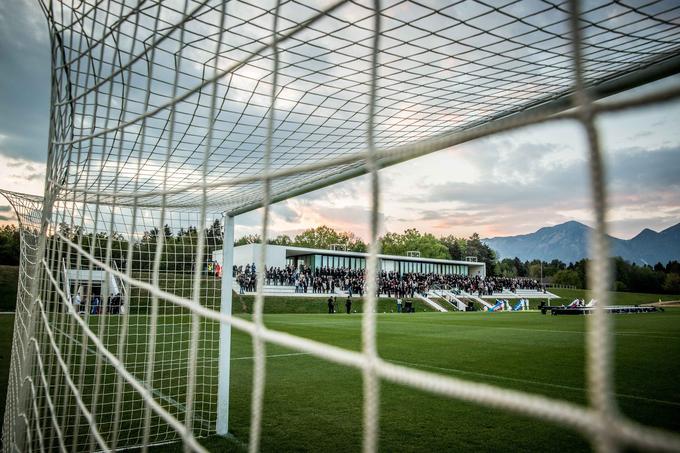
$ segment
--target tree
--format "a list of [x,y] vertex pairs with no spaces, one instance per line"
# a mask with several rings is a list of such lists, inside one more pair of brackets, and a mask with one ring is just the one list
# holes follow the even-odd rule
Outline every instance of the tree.
[[526,277],[528,276],[528,272],[527,267],[518,257],[515,257],[514,260],[515,268],[517,269],[517,273],[518,277]]
[[0,228],[0,264],[9,265],[19,265],[20,249],[20,230],[14,225],[6,225]]
[[665,275],[664,282],[662,288],[665,292],[673,294],[680,294],[680,275],[673,273],[669,273]]
[[553,284],[567,286],[574,286],[578,288],[582,288],[583,284],[577,271],[566,269],[558,271],[553,277],[552,280]]
[[532,262],[534,263],[530,263],[527,267],[528,277],[533,278],[531,279],[539,280],[542,276],[542,264],[539,262]]
[[654,271],[650,266],[633,266],[629,274],[629,279],[627,283],[628,289],[631,291],[653,293],[660,289],[664,283],[665,275]]
[[208,245],[211,246],[221,247],[223,242],[222,224],[219,219],[214,219],[211,225],[206,229],[205,234],[206,240]]
[[673,260],[673,261],[668,262],[665,267],[665,272],[667,273],[671,273],[680,274],[680,264],[677,260]]
[[445,245],[448,249],[451,259],[456,260],[463,260],[464,249],[465,239],[459,238],[454,237],[452,234],[448,236],[442,237],[439,239],[441,243]]
[[468,256],[477,256],[477,261],[486,263],[487,276],[488,275],[492,276],[495,269],[496,255],[494,251],[490,247],[483,243],[481,241],[477,233],[473,233],[466,242],[465,253]]
[[498,275],[505,277],[512,278],[517,277],[517,270],[515,264],[515,260],[506,258],[499,263],[498,270]]
[[380,239],[383,253],[395,255],[405,255],[409,251],[419,251],[422,257],[442,259],[450,259],[449,251],[446,245],[440,240],[430,233],[421,234],[417,229],[406,229],[403,234],[393,233],[388,233]]
[[246,235],[240,238],[236,241],[235,240],[234,246],[239,246],[249,244],[260,243],[262,242],[261,237],[260,235],[256,234],[249,234],[251,235]]
[[272,245],[279,245],[281,246],[292,245],[293,243],[292,239],[287,235],[279,235],[274,238],[268,240],[268,243]]
[[348,251],[363,252],[367,251],[367,246],[362,240],[352,233],[348,232],[339,232],[325,225],[314,228],[308,229],[295,236],[292,245],[302,247],[321,249],[330,249],[333,244],[340,244],[346,247]]
[[586,272],[588,260],[583,259],[574,263],[570,263],[566,269],[575,271],[577,273],[580,284],[576,286],[583,288],[587,280]]

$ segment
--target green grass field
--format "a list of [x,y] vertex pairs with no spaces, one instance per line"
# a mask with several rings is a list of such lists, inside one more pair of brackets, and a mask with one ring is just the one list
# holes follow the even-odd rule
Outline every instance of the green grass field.
[[[379,353],[387,360],[433,372],[585,404],[584,343],[585,317],[544,316],[537,313],[422,313],[378,315]],[[264,451],[356,451],[361,448],[362,386],[360,372],[269,344],[262,445]],[[383,383],[381,390],[380,448],[385,451],[489,451],[508,450],[531,451],[583,451],[590,447],[579,435],[556,425],[510,413],[437,397],[404,387]],[[680,388],[676,385],[680,370],[680,310],[668,310],[663,313],[614,316],[617,400],[623,413],[641,422],[680,432]],[[250,337],[235,330],[232,344],[230,429],[236,440],[211,437],[200,440],[209,448],[222,451],[238,451],[248,439],[252,369]],[[360,315],[303,314],[267,314],[264,321],[271,328],[353,350],[360,350]],[[180,404],[186,373],[186,352],[172,349],[187,340],[188,316],[163,316],[159,317],[159,358],[155,387],[167,389]],[[208,411],[215,398],[214,377],[214,350],[201,350],[199,373],[199,400]],[[146,315],[131,315],[130,342],[137,342],[138,374],[143,370]],[[123,433],[137,435],[141,426],[138,403],[127,402]],[[8,351],[12,316],[0,316],[2,351]],[[107,338],[113,344],[118,323],[111,316]],[[181,451],[181,445],[159,446],[158,451]],[[203,333],[209,338],[216,326],[206,325]],[[106,377],[103,388],[109,388],[114,379]],[[2,357],[3,373],[8,362]]]
[[[433,372],[584,403],[584,339],[585,319],[543,316],[536,313],[497,313],[379,315],[379,351],[385,359]],[[520,416],[449,400],[386,383],[381,393],[381,448],[386,451],[503,450],[539,451],[552,450],[582,450],[588,448],[580,437],[556,426]],[[269,359],[262,446],[266,450],[359,450],[361,441],[361,382],[359,373],[307,356],[285,356]],[[642,422],[680,431],[680,392],[675,383],[680,370],[680,312],[615,317],[616,343],[617,399],[624,413]],[[265,321],[272,328],[356,350],[360,347],[360,318],[351,316],[271,315]],[[247,440],[249,417],[249,397],[232,400],[231,430],[239,440]],[[232,395],[250,395],[250,363],[233,363]],[[235,335],[232,355],[250,356],[250,339],[243,335]],[[272,346],[267,354],[280,354],[285,351]]]
[[[378,333],[380,355],[390,361],[428,371],[585,404],[584,339],[587,317],[544,316],[536,313],[434,313],[430,307],[415,299],[416,314],[395,314],[394,299],[379,299]],[[263,451],[359,450],[361,446],[362,386],[360,372],[269,344],[262,447]],[[384,382],[381,388],[380,448],[385,451],[429,451],[452,450],[481,451],[513,450],[532,451],[584,451],[590,447],[578,434],[539,420],[430,395]],[[616,392],[621,411],[633,419],[680,433],[680,390],[676,384],[680,371],[680,309],[670,309],[663,313],[613,316],[616,348]],[[265,323],[271,328],[353,350],[359,350],[362,301],[355,298],[352,308],[358,313],[327,315],[326,296],[318,298],[292,297],[267,297],[265,307]],[[182,419],[185,400],[190,317],[183,310],[162,303],[158,329],[154,380],[155,398],[173,414]],[[230,430],[234,438],[204,437],[200,441],[215,451],[240,451],[248,440],[252,370],[251,338],[235,330],[232,341]],[[206,435],[213,429],[216,395],[217,324],[204,321],[197,370],[197,409]],[[149,316],[139,313],[146,305],[130,314],[131,327],[127,339],[127,368],[140,379],[144,376],[148,338]],[[14,315],[0,315],[0,418],[4,409]],[[126,386],[121,436],[141,437],[143,405],[136,393]],[[77,378],[81,336],[77,330],[69,334],[69,323],[55,319],[54,331],[64,342],[64,357],[72,344],[70,364]],[[90,327],[99,332],[105,319],[108,325],[101,339],[115,353],[121,317],[92,317]],[[0,304],[9,307],[14,303],[17,268],[0,268]],[[628,305],[680,299],[677,295],[613,293],[611,303]],[[108,364],[103,367],[99,413],[110,411],[116,374]],[[83,397],[87,405],[94,388],[95,355],[88,345]],[[248,318],[253,308],[253,296],[233,297],[234,314]],[[153,439],[161,441],[176,439],[176,434],[153,415]],[[585,290],[554,290],[564,304],[578,297],[590,300]],[[163,283],[170,291],[184,295],[189,286],[185,281],[166,277]],[[220,294],[217,280],[206,287],[206,303],[212,307]],[[111,416],[101,416],[98,424],[105,437],[110,435]],[[155,448],[159,451],[182,451],[180,443]],[[64,419],[67,434],[73,431],[73,416]],[[86,438],[86,421],[80,420],[79,435]],[[338,308],[344,312],[344,298],[338,298]],[[141,293],[137,298],[148,304],[148,298]]]

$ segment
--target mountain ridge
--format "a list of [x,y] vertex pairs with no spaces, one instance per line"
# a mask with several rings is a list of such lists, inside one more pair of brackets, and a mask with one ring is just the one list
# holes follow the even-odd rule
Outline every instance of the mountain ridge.
[[[495,250],[499,259],[519,257],[523,261],[535,259],[547,261],[558,259],[566,263],[578,261],[588,256],[588,240],[592,228],[577,221],[571,220],[561,224],[539,228],[536,232],[510,236],[496,237],[481,239],[484,243]],[[645,228],[629,240],[608,236],[612,256],[619,256],[628,261],[640,264],[654,264],[658,262],[664,263],[674,260],[680,260],[680,222],[659,232]]]

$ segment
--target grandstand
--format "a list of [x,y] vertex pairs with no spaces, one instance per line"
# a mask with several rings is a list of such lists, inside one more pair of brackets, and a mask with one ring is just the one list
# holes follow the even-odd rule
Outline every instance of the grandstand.
[[[369,254],[365,253],[340,250],[329,250],[290,246],[267,245],[263,247],[259,244],[248,244],[233,247],[233,265],[240,267],[254,264],[261,253],[266,255],[265,267],[269,268],[274,267],[283,268],[289,265],[296,269],[306,268],[313,269],[326,268],[330,269],[365,270]],[[476,276],[484,277],[486,273],[485,262],[476,262],[451,260],[378,254],[379,272],[395,272],[399,274],[412,273],[430,273],[438,275],[450,274]],[[223,250],[217,250],[212,253],[213,261],[223,266]]]
[[[558,299],[556,295],[549,292],[534,279],[512,279],[486,278],[486,263],[467,260],[463,261],[422,258],[413,254],[401,256],[378,254],[379,281],[377,296],[382,297],[418,297],[437,311],[445,312],[452,308],[463,312],[476,303],[486,310],[492,306],[485,299]],[[248,244],[233,248],[233,256],[232,289],[240,294],[252,295],[256,293],[256,272],[251,271],[263,247],[266,258],[264,271],[265,282],[261,289],[263,294],[271,296],[314,297],[324,294],[363,296],[367,287],[364,278],[367,254],[342,250],[327,250],[288,246]],[[211,254],[217,269],[223,267],[224,250],[220,249]],[[319,288],[314,280],[326,278],[325,274],[332,275],[332,283]],[[441,299],[443,303],[435,301],[431,299]]]
[[[186,451],[207,451],[203,438],[217,434],[253,452],[280,447],[262,435],[268,415],[267,373],[275,373],[278,357],[315,358],[327,366],[314,376],[338,375],[359,381],[349,413],[363,452],[378,451],[381,429],[393,413],[380,411],[385,400],[398,393],[402,412],[413,392],[517,414],[579,433],[597,451],[608,452],[621,448],[680,450],[680,436],[630,419],[617,409],[610,323],[599,304],[590,317],[583,348],[560,349],[564,355],[584,351],[584,401],[476,381],[484,373],[449,375],[436,365],[424,368],[397,358],[387,361],[378,345],[380,190],[380,169],[482,137],[546,122],[574,122],[585,132],[595,220],[589,288],[606,307],[610,282],[606,235],[608,201],[596,118],[602,114],[664,103],[680,97],[677,85],[622,100],[600,99],[680,72],[680,8],[675,2],[651,1],[633,5],[623,1],[453,1],[449,3],[405,1],[259,1],[185,0],[152,2],[119,0],[41,1],[50,35],[52,63],[49,145],[44,197],[35,197],[4,191],[21,223],[22,263],[3,436],[5,451],[112,451],[180,441]],[[221,281],[203,271],[208,256],[221,248],[224,268],[233,268],[234,217],[262,207],[261,242],[267,244],[273,203],[361,175],[368,175],[370,190],[369,250],[365,257],[366,294],[360,324],[345,329],[347,320],[323,323],[325,332],[308,335],[298,326],[265,322],[264,272],[257,273],[252,315],[238,317],[232,306],[233,273],[224,271]],[[95,272],[103,295],[119,284],[130,308],[119,316],[81,315],[68,298],[69,270]],[[292,367],[277,384],[293,379],[298,386],[296,403],[312,401],[311,372],[318,363]],[[391,333],[401,341],[428,328],[441,335],[459,329],[426,324],[405,327],[392,319]],[[311,413],[329,413],[348,398],[339,398]],[[165,225],[183,229],[183,235],[170,239]],[[255,268],[264,269],[268,259],[262,247]],[[466,290],[459,295],[488,304],[479,294]],[[446,435],[466,427],[449,423]],[[424,263],[416,257],[399,258],[408,263]],[[323,449],[322,439],[304,449]],[[253,369],[237,369],[247,359]],[[320,324],[319,317],[298,324]],[[484,343],[482,353],[496,353]]]

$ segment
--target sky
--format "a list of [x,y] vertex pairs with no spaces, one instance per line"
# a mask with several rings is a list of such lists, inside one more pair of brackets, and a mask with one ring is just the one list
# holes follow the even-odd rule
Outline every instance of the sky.
[[[476,231],[483,237],[504,236],[529,233],[541,228],[572,220],[592,225],[586,147],[581,127],[565,122],[531,127],[474,141],[380,171],[382,232],[401,232],[409,227],[439,235],[469,236]],[[659,231],[680,222],[680,114],[680,101],[600,117],[598,121],[608,171],[610,233],[621,238],[631,238],[645,227]],[[0,7],[0,188],[42,195],[46,168],[49,106],[49,44],[46,22],[35,0],[3,0]],[[367,238],[370,212],[368,178],[364,176],[276,204],[272,209],[271,234],[295,234],[305,229],[323,224]],[[262,213],[258,210],[236,217],[236,236],[259,232]],[[680,76],[675,76],[618,96],[637,95],[660,87],[680,84]],[[6,200],[0,198],[0,224],[17,222]]]

